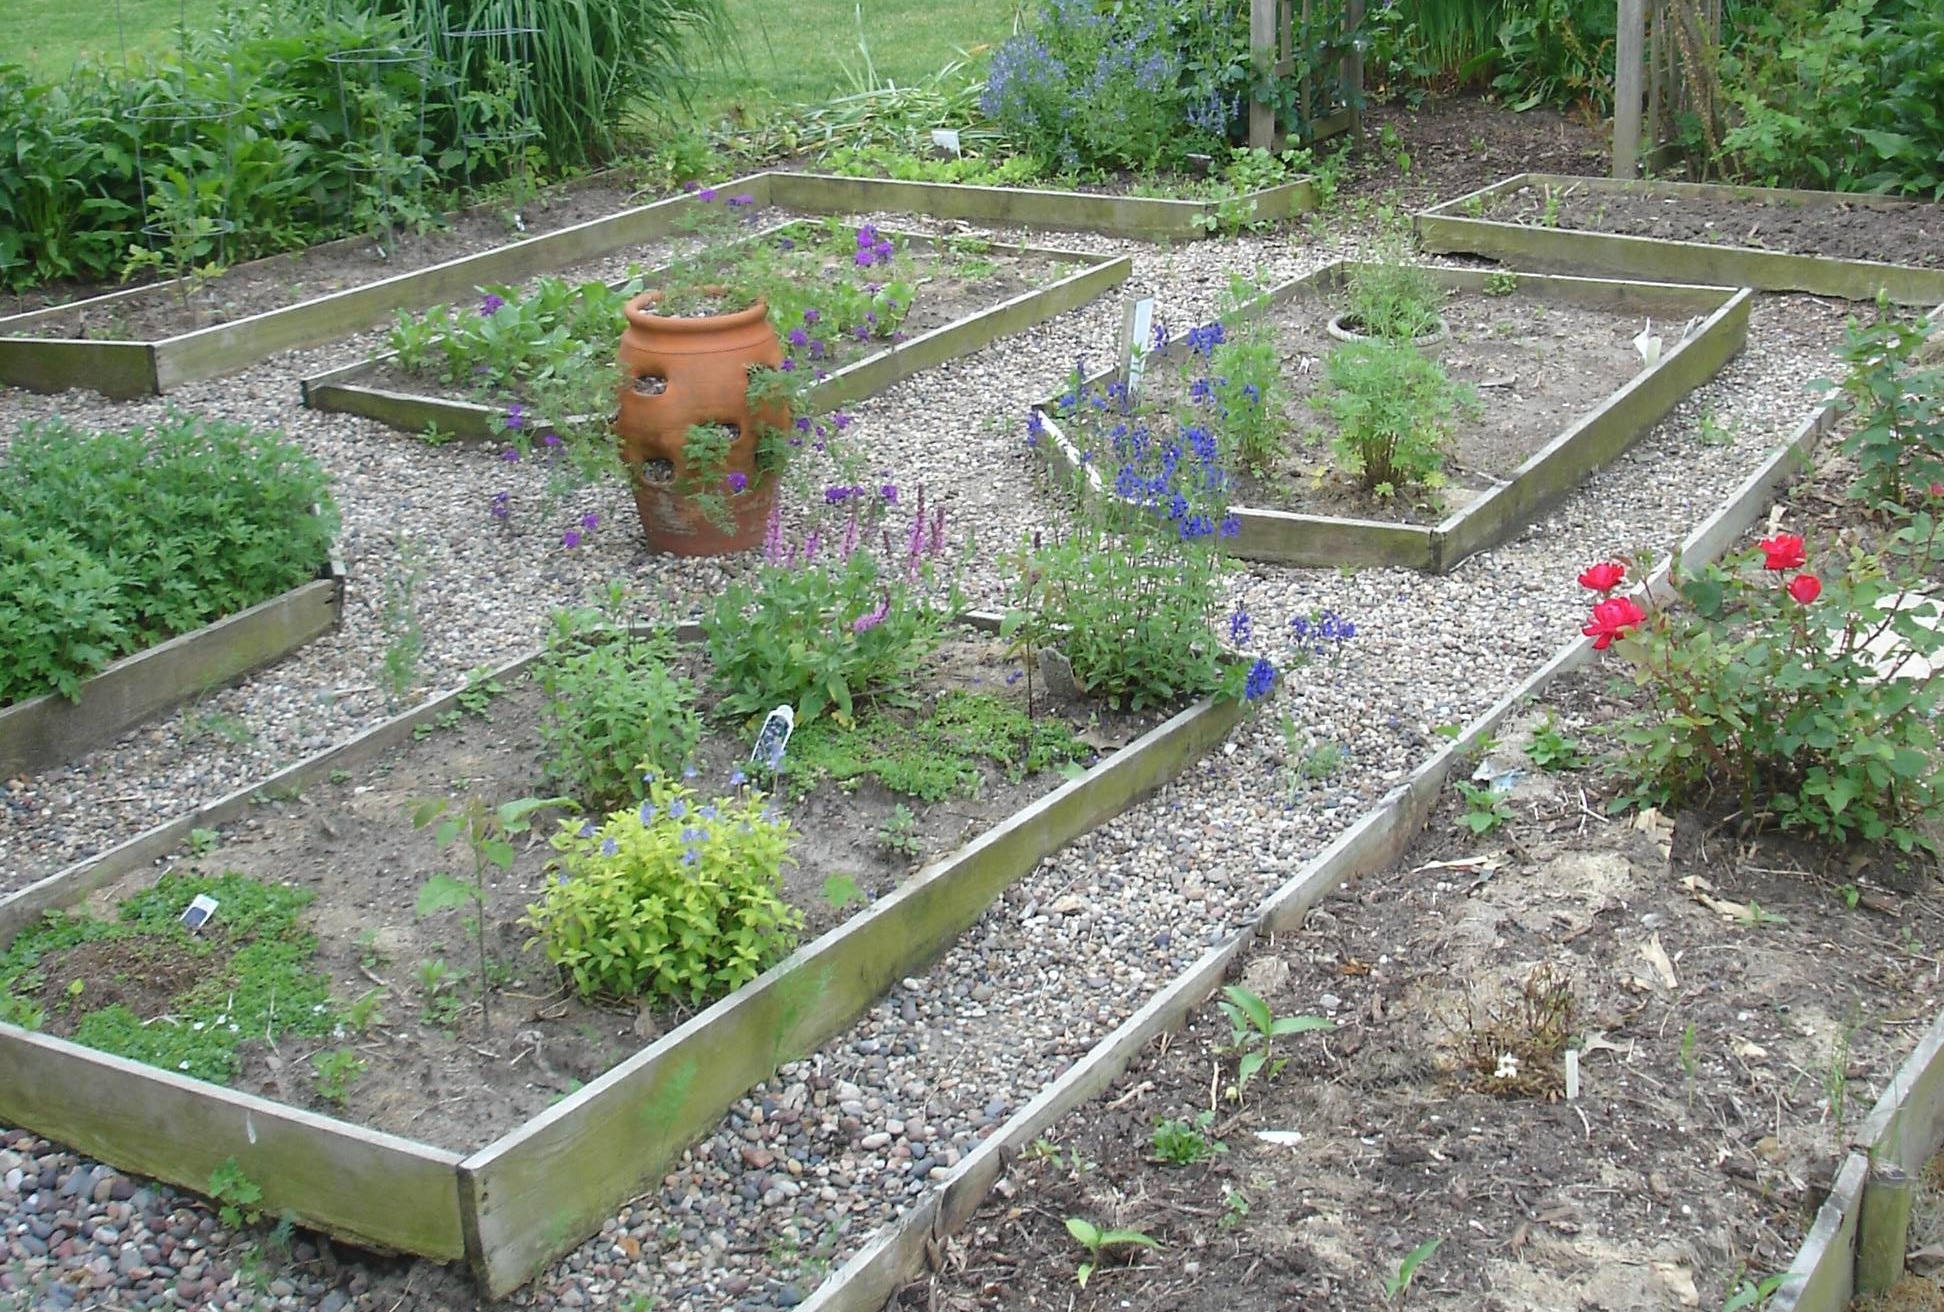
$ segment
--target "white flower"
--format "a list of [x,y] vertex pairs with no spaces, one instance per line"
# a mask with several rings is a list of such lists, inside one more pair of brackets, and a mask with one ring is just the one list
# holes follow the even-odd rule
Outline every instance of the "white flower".
[[1500,1054],[1497,1067],[1493,1075],[1493,1079],[1515,1079],[1518,1075],[1518,1062],[1516,1056],[1508,1051]]

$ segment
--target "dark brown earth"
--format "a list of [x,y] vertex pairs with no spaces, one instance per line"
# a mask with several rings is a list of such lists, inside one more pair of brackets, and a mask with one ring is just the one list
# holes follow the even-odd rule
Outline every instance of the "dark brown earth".
[[[419,234],[404,232],[387,257],[370,238],[352,238],[235,266],[195,291],[185,306],[176,288],[156,285],[102,307],[80,308],[23,330],[31,336],[153,341],[284,307],[595,219],[655,200],[624,181],[603,177],[547,190],[523,207],[524,231],[514,227],[501,209],[490,207],[453,213],[447,226]],[[1,301],[7,313],[19,313],[117,291],[117,286],[61,285]]]
[[1832,194],[1827,203],[1801,204],[1754,197],[1746,199],[1681,197],[1578,192],[1570,185],[1559,188],[1522,187],[1487,207],[1486,217],[1531,225],[1543,224],[1576,230],[1674,240],[1920,267],[1944,267],[1944,205],[1913,202],[1891,206],[1865,204]]
[[[477,952],[462,909],[417,916],[418,891],[435,872],[471,877],[464,845],[442,852],[410,816],[425,799],[481,797],[495,805],[517,797],[547,795],[536,718],[542,698],[538,686],[524,683],[490,702],[484,718],[454,714],[407,744],[295,797],[274,801],[221,834],[221,846],[204,855],[181,854],[164,868],[213,874],[230,871],[315,892],[306,922],[321,940],[316,967],[331,977],[341,1007],[379,989],[380,1014],[364,1032],[319,1042],[319,1051],[351,1043],[368,1065],[341,1110],[314,1094],[309,1054],[284,1051],[274,1063],[260,1045],[244,1044],[236,1086],[426,1142],[468,1151],[515,1127],[687,1017],[684,1005],[580,998],[560,982],[519,921],[544,879],[559,812],[542,815],[508,875],[489,875],[486,919],[498,983],[491,996],[492,1027],[483,1029],[476,1000]],[[893,795],[871,780],[851,789],[824,781],[800,797],[777,800],[796,834],[782,892],[804,914],[803,943],[1061,783],[1065,776],[1051,770],[1012,784],[995,764],[975,792],[932,804]],[[122,999],[141,1016],[157,1014],[188,982],[119,941],[78,948],[74,966],[49,959],[49,989],[89,970],[91,1010],[106,974],[125,975]],[[969,636],[951,641],[932,662],[918,692],[921,714],[939,692],[956,687],[1023,701],[1026,687],[997,639]],[[1081,704],[1046,704],[1037,711],[1065,718],[1098,753],[1115,751],[1164,719],[1165,713],[1119,714]],[[695,756],[699,791],[729,791],[723,782],[748,755],[748,742],[734,727],[714,725]],[[106,909],[161,873],[148,870],[96,895],[91,903]],[[435,959],[468,976],[436,989],[420,981],[417,968]],[[915,821],[895,846],[881,835],[901,804]],[[835,875],[849,878],[858,900],[838,905],[825,883]],[[49,996],[50,1021],[62,999]]]
[[1352,155],[1343,193],[1350,198],[1367,198],[1409,213],[1462,195],[1522,171],[1604,175],[1610,166],[1606,128],[1593,128],[1578,119],[1542,107],[1516,114],[1494,101],[1472,95],[1429,98],[1416,110],[1400,105],[1375,105],[1366,110],[1363,149]]

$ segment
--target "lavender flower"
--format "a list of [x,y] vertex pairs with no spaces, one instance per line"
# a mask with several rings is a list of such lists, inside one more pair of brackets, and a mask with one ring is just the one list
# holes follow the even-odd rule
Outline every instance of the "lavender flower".
[[581,535],[578,530],[570,528],[563,533],[562,540],[562,545],[568,549],[578,548],[581,543]]
[[746,489],[748,482],[747,475],[740,471],[731,471],[726,476],[725,481],[728,491],[732,494],[740,494]]
[[509,407],[504,420],[505,427],[509,430],[518,430],[524,427],[526,420],[523,406],[517,403]]
[[1259,700],[1265,696],[1273,689],[1277,674],[1274,666],[1268,659],[1259,657],[1250,668],[1245,680],[1244,691],[1244,699],[1251,702]]
[[896,505],[898,501],[898,489],[896,485],[888,483],[881,486],[879,490],[881,498],[886,505]]
[[510,515],[510,493],[503,490],[496,493],[491,500],[490,507],[490,513],[493,519],[502,523],[506,522]]
[[489,317],[495,314],[506,305],[506,301],[496,294],[486,293],[482,299],[478,311],[480,317]]
[[598,513],[590,511],[581,517],[581,525],[586,530],[591,531],[598,527],[600,521]]
[[878,626],[887,617],[890,605],[890,596],[888,592],[883,593],[880,603],[875,609],[860,616],[852,623],[853,634],[861,635]]

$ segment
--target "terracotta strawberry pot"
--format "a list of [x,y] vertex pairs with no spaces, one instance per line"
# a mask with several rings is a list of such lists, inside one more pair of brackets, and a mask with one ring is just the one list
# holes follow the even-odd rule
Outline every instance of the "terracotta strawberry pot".
[[[759,433],[766,428],[786,430],[792,421],[788,406],[778,402],[752,408],[747,397],[751,370],[780,367],[784,356],[763,302],[730,314],[671,318],[652,312],[662,293],[651,291],[630,300],[618,354],[623,377],[614,429],[646,537],[653,548],[676,555],[720,555],[748,550],[760,545],[777,489],[773,472],[756,470]],[[701,424],[728,428],[733,438],[723,469],[725,484],[703,490],[684,455],[689,429]],[[719,507],[713,517],[695,500],[697,491],[709,491]]]

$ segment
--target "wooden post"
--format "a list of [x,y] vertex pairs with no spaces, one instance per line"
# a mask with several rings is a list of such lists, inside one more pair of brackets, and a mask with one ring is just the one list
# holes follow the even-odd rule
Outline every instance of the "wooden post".
[[1612,154],[1612,176],[1619,180],[1637,177],[1637,164],[1641,135],[1645,30],[1645,0],[1618,0],[1615,97]]
[[1252,80],[1249,114],[1248,142],[1251,148],[1272,149],[1276,125],[1274,104],[1263,98],[1260,83],[1270,77],[1276,58],[1276,34],[1277,0],[1250,0],[1250,41]]
[[[1350,141],[1357,146],[1361,145],[1364,74],[1363,58],[1360,45],[1353,43],[1351,49],[1343,58],[1340,71],[1340,80],[1345,100],[1350,112],[1348,131]],[[1345,0],[1342,20],[1346,30],[1354,32],[1361,27],[1365,9],[1364,0]]]
[[1671,94],[1664,39],[1664,27],[1668,17],[1667,0],[1655,0],[1649,24],[1647,56],[1647,109],[1645,122],[1646,146],[1650,154],[1658,150],[1665,138],[1664,131],[1666,120],[1673,118]]

